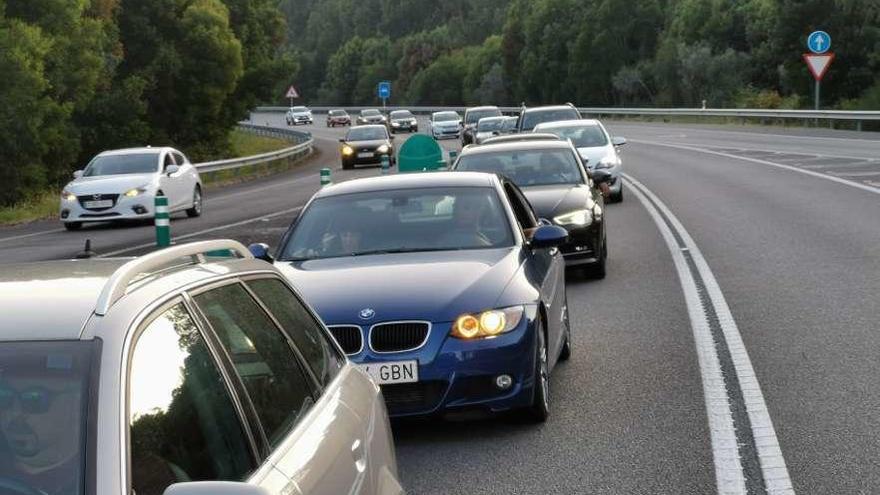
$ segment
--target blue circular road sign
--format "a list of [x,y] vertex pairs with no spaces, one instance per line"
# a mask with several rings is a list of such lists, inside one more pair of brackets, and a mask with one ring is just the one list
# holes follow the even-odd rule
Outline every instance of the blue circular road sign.
[[825,31],[815,31],[808,36],[807,45],[810,51],[817,54],[821,54],[827,52],[831,46],[831,37]]

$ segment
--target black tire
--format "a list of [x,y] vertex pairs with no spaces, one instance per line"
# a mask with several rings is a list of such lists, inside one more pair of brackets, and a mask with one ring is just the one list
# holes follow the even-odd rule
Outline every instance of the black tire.
[[354,168],[353,165],[345,162],[342,162],[342,169],[345,170],[349,170]]
[[550,412],[549,377],[549,370],[548,349],[544,332],[544,326],[542,320],[538,319],[538,323],[536,329],[537,335],[535,377],[535,383],[532,404],[524,410],[525,417],[532,422],[541,423],[546,421],[549,416]]
[[603,236],[603,241],[600,255],[598,261],[588,266],[589,275],[591,278],[599,280],[605,278],[606,274],[607,246],[607,241]]
[[82,222],[64,222],[63,224],[65,229],[69,231],[76,231],[81,229],[82,227]]
[[613,203],[619,203],[623,201],[623,188],[621,187],[619,192],[611,197]]
[[570,322],[567,299],[567,294],[565,299],[564,320],[564,340],[558,359],[560,361],[566,361],[570,359],[572,351],[571,334],[571,329]]
[[188,217],[193,218],[201,216],[203,208],[203,199],[201,189],[201,187],[197,185],[193,192],[193,206],[185,211]]

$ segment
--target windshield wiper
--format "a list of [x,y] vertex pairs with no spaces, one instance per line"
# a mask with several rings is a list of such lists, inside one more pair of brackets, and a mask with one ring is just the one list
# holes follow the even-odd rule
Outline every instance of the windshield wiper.
[[351,256],[358,256],[380,254],[395,254],[400,253],[425,252],[459,250],[464,249],[460,247],[438,247],[430,248],[424,247],[426,248],[400,248],[380,249],[365,251],[351,253]]

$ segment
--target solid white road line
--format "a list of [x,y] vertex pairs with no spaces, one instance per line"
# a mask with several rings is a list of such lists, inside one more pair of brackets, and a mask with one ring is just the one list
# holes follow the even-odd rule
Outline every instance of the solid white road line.
[[21,235],[12,236],[0,238],[0,243],[9,241],[22,239],[44,235],[63,232],[66,230],[64,229],[53,229],[55,230],[43,231]]
[[[719,286],[697,245],[680,222],[659,198],[642,184],[625,173],[626,183],[654,220],[671,253],[682,286],[694,336],[702,378],[716,473],[718,494],[747,494],[744,470],[740,460],[731,404],[731,395],[725,384],[718,352],[718,344],[713,338],[707,313],[701,302],[699,289],[694,277],[700,278],[716,315],[733,364],[747,413],[767,494],[794,495],[793,489],[781,450],[758,382],[737,326]],[[686,252],[694,264],[698,273],[692,273],[685,257]],[[676,234],[681,241],[682,245],[676,240]]]
[[857,182],[836,177],[821,173],[792,166],[759,159],[740,156],[706,149],[692,146],[679,145],[645,140],[630,140],[629,142],[680,149],[747,161],[779,168],[804,174],[852,187],[875,194],[880,194],[880,189]]
[[[297,212],[303,208],[303,205],[283,210],[270,214],[254,217],[247,219],[202,230],[178,236],[172,236],[173,241],[183,240],[209,233],[248,224],[258,221],[292,213]],[[125,248],[102,254],[96,257],[101,258],[117,256],[124,253],[155,246],[155,242],[151,242]]]

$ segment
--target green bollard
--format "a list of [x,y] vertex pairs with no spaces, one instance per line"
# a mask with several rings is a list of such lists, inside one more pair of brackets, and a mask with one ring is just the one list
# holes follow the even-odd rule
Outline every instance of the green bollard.
[[450,150],[449,153],[449,157],[448,168],[452,169],[451,168],[457,158],[458,152],[454,150]]
[[381,158],[381,173],[382,175],[386,175],[389,173],[390,169],[390,160],[388,156],[384,154]]
[[322,168],[320,171],[320,180],[321,188],[331,184],[331,168]]
[[168,198],[164,196],[156,196],[154,202],[154,221],[156,229],[156,247],[167,247],[171,244],[170,221],[170,216],[168,206]]

